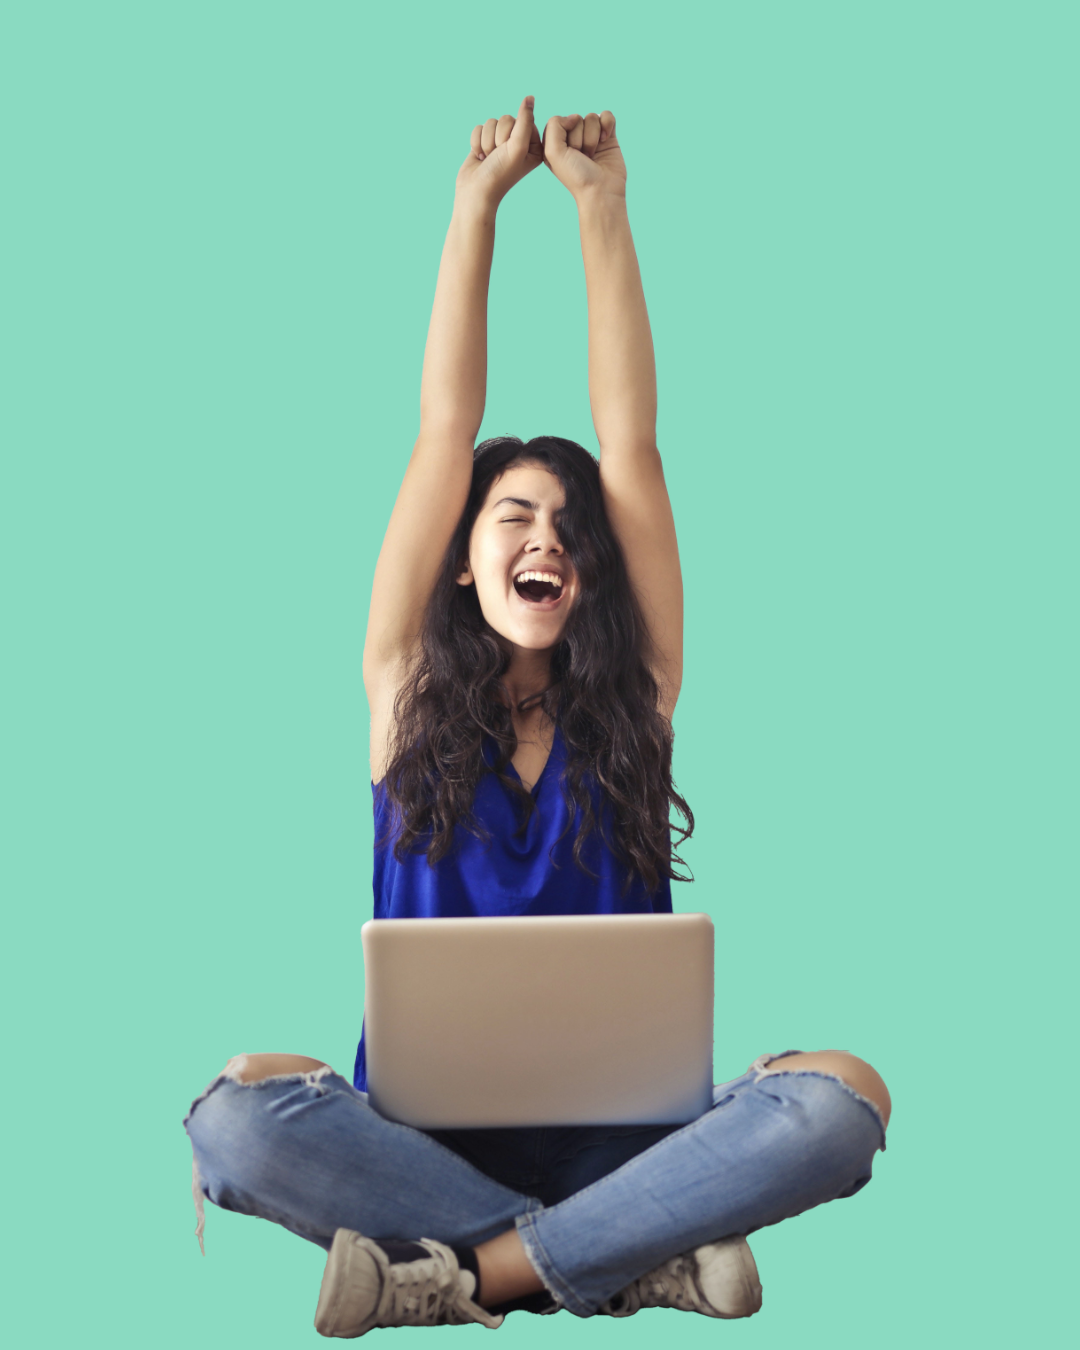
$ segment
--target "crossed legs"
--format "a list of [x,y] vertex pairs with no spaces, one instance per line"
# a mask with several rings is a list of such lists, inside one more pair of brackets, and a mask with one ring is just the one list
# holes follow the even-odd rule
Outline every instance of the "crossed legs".
[[[561,1205],[541,1216],[506,1211],[502,1232],[474,1245],[480,1270],[481,1303],[490,1307],[540,1291],[547,1283],[576,1312],[592,1311],[587,1305],[595,1300],[597,1281],[602,1283],[606,1274],[599,1268],[582,1284],[558,1288],[559,1274],[552,1267],[550,1248],[567,1247],[565,1231],[561,1233],[554,1219]],[[891,1099],[882,1078],[868,1063],[846,1052],[832,1050],[788,1055],[772,1061],[757,1077],[757,1083],[776,1075],[835,1079],[876,1108],[882,1126],[887,1125],[891,1110]],[[322,1061],[303,1056],[276,1054],[258,1054],[242,1057],[232,1076],[237,1083],[251,1084],[288,1075],[316,1075],[320,1069],[329,1071]],[[599,1217],[589,1212],[604,1204],[604,1194],[593,1195],[604,1182],[589,1188],[591,1203],[578,1210],[585,1225]],[[771,1208],[762,1209],[761,1222],[774,1222],[785,1215],[777,1209],[774,1195]],[[793,1213],[834,1196],[824,1192],[817,1199],[807,1193],[806,1203],[797,1203]],[[647,1156],[669,1146],[670,1137],[627,1165],[640,1165]],[[622,1197],[617,1180],[609,1189],[609,1202],[618,1204]],[[519,1222],[523,1218],[530,1233],[524,1242]],[[552,1216],[550,1239],[543,1225],[548,1216]],[[665,1157],[657,1154],[657,1164],[664,1164]],[[422,1235],[400,1233],[400,1238]],[[759,1124],[749,1131],[761,1133]]]

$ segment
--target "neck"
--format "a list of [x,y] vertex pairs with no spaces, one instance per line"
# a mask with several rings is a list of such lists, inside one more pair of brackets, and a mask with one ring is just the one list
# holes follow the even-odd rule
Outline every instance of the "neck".
[[509,666],[502,678],[502,682],[511,701],[511,706],[515,711],[520,702],[546,689],[550,683],[550,649],[540,650],[531,650],[514,647]]

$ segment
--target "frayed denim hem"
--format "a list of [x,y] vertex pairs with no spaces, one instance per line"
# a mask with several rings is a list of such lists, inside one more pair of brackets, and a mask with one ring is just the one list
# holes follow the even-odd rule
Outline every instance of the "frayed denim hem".
[[595,1310],[580,1301],[572,1287],[561,1279],[536,1232],[535,1221],[543,1206],[519,1216],[515,1221],[517,1232],[527,1257],[547,1291],[561,1308],[565,1308],[580,1318],[594,1315]]

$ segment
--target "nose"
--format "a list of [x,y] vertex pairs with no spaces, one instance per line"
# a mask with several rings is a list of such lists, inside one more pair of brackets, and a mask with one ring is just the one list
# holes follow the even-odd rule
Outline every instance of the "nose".
[[564,550],[554,525],[538,523],[533,538],[527,546],[526,551],[558,555],[562,555]]

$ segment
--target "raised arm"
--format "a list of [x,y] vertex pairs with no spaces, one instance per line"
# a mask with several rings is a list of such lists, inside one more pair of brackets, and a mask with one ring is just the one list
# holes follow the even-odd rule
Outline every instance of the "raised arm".
[[363,675],[372,715],[371,753],[373,781],[383,777],[392,707],[403,662],[414,650],[425,608],[449,542],[468,498],[475,441],[483,416],[486,393],[487,345],[487,303],[498,204],[510,187],[543,161],[540,140],[533,124],[531,100],[526,99],[517,117],[508,115],[474,127],[470,152],[458,174],[453,212],[442,254],[424,358],[420,402],[420,430],[390,519],[375,570],[363,660]]
[[455,203],[442,254],[425,351],[421,385],[420,430],[391,515],[374,574],[364,654],[364,680],[372,699],[372,681],[384,682],[388,671],[411,649],[447,545],[467,500],[475,440],[483,415],[486,391],[487,333],[487,299],[495,235],[495,210],[480,203]]
[[683,590],[675,527],[656,438],[657,392],[653,344],[641,279],[626,207],[625,167],[615,134],[615,115],[609,112],[549,120],[544,140],[546,162],[573,194],[577,203],[588,298],[589,330],[589,390],[592,415],[600,447],[600,473],[607,510],[647,623],[654,648],[653,669],[661,688],[661,710],[671,718],[682,680]]

